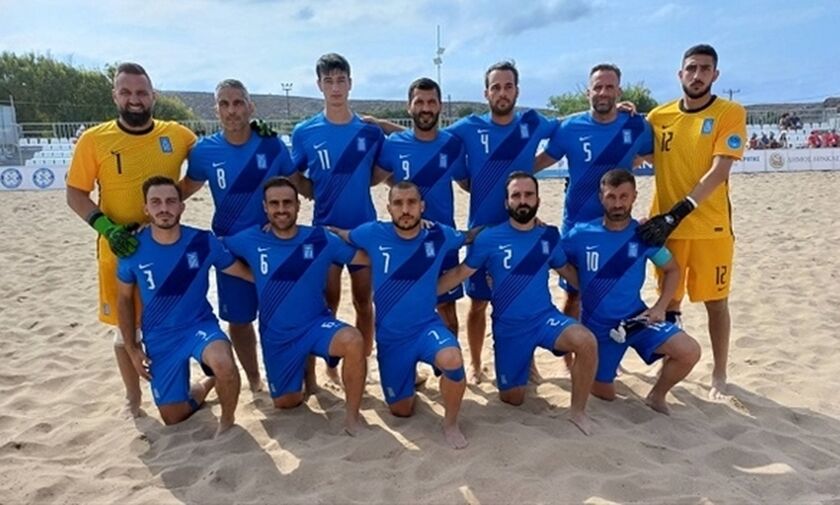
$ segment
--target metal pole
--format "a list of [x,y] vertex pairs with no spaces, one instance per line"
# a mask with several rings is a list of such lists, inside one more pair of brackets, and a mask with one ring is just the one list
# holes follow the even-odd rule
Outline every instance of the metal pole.
[[281,89],[285,92],[286,110],[286,117],[288,121],[290,118],[290,101],[289,94],[293,87],[293,83],[289,82],[281,83]]

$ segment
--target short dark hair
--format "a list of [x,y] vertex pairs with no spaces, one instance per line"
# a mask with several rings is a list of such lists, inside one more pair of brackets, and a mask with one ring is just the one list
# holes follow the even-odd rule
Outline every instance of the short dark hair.
[[409,104],[413,98],[414,91],[417,89],[426,90],[435,90],[439,101],[442,99],[441,90],[437,82],[429,78],[425,77],[421,77],[413,81],[410,85],[408,92],[408,98]]
[[345,72],[349,78],[351,71],[349,63],[344,57],[336,53],[328,53],[321,56],[316,63],[316,74],[319,80],[323,76],[328,75],[335,71]]
[[508,191],[508,187],[513,181],[523,179],[528,179],[533,181],[536,189],[537,195],[539,194],[539,184],[537,179],[530,173],[523,171],[513,171],[507,178],[505,185],[505,195],[506,199],[509,196]]
[[390,204],[394,190],[405,190],[414,189],[422,201],[422,194],[419,188],[415,183],[408,180],[403,180],[394,184],[389,190],[388,195],[388,200]]
[[595,73],[599,71],[610,71],[615,73],[619,81],[621,80],[621,71],[617,65],[609,63],[601,63],[592,67],[589,74],[590,77]]
[[131,62],[125,62],[118,65],[114,74],[114,81],[119,74],[124,73],[134,75],[140,75],[145,76],[151,85],[152,82],[150,77],[144,68],[139,64]]
[[270,188],[279,187],[287,187],[292,189],[294,193],[297,200],[299,200],[299,193],[297,188],[293,182],[289,178],[282,176],[272,176],[263,183],[263,196],[264,200],[267,192]]
[[492,65],[486,70],[485,75],[485,88],[489,88],[489,75],[494,71],[509,71],[513,73],[514,77],[514,83],[517,87],[519,83],[519,74],[517,69],[513,60],[503,60]]
[[144,181],[142,188],[144,198],[144,202],[147,201],[148,192],[152,186],[171,186],[175,188],[179,198],[179,202],[183,200],[182,192],[179,185],[171,178],[163,176],[153,176]]
[[699,55],[704,55],[712,57],[714,64],[715,69],[718,63],[718,55],[715,49],[711,45],[705,44],[698,44],[687,49],[684,54],[682,60],[684,64],[686,59],[692,56]]
[[603,175],[600,181],[601,188],[608,186],[613,188],[629,182],[635,189],[636,185],[635,176],[628,170],[620,168],[610,170]]

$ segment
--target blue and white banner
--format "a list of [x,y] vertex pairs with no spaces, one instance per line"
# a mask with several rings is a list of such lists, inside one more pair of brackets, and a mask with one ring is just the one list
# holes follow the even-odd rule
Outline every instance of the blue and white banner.
[[4,191],[27,190],[34,191],[58,189],[65,189],[66,186],[65,181],[68,167],[64,166],[0,166],[0,191]]

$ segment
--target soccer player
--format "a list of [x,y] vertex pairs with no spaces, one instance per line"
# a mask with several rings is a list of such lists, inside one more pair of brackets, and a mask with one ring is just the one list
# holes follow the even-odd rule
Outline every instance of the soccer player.
[[[652,154],[653,145],[650,126],[641,115],[617,110],[617,101],[622,95],[620,84],[621,71],[617,66],[610,64],[598,64],[591,69],[586,93],[590,103],[589,111],[573,115],[561,121],[546,148],[536,159],[535,170],[540,170],[555,163],[565,156],[568,166],[569,178],[565,199],[561,233],[564,237],[575,224],[595,220],[602,216],[603,211],[599,198],[599,183],[602,176],[609,170],[617,167],[629,169],[633,168],[636,157]],[[563,312],[577,319],[580,314],[579,292],[562,283],[568,294]]]
[[560,233],[556,227],[537,225],[536,214],[540,203],[537,180],[529,172],[517,171],[507,177],[505,207],[509,215],[508,221],[482,231],[472,246],[464,262],[441,277],[438,286],[439,291],[448,289],[481,269],[486,269],[492,280],[493,327],[496,380],[502,401],[517,406],[523,403],[533,354],[537,347],[549,350],[558,356],[573,352],[576,358],[571,368],[572,392],[569,420],[585,434],[590,434],[590,425],[585,409],[595,372],[597,353],[595,338],[586,328],[562,313],[552,303],[548,285],[549,267],[577,282],[573,269],[569,267],[560,242]]
[[[162,175],[177,180],[180,176],[180,168],[196,138],[190,130],[173,122],[154,120],[152,114],[155,102],[155,93],[150,78],[142,66],[135,63],[122,63],[117,68],[114,78],[112,95],[118,111],[118,118],[87,129],[77,142],[67,177],[66,199],[69,207],[99,233],[97,248],[99,287],[99,320],[109,325],[117,326],[117,280],[116,276],[117,258],[133,254],[137,247],[137,239],[132,236],[133,224],[145,221],[142,183],[151,176]],[[123,345],[123,339],[115,330],[114,347],[117,363],[126,392],[128,411],[135,416],[140,415],[141,394],[139,378]],[[98,185],[98,203],[92,202],[91,193]]]
[[[437,128],[441,109],[441,90],[436,82],[428,78],[420,78],[411,83],[408,92],[408,111],[413,120],[414,128],[390,135],[384,142],[375,171],[375,182],[389,178],[389,184],[399,181],[410,181],[417,185],[425,205],[423,218],[455,228],[452,183],[452,174],[461,171],[464,158],[463,143],[456,137]],[[438,297],[437,310],[446,325],[454,335],[458,335],[458,322],[455,301],[463,296],[463,289],[460,285]],[[452,268],[459,263],[458,251],[453,249],[442,263],[443,272]]]
[[665,244],[682,270],[677,289],[667,308],[670,320],[677,320],[682,299],[687,291],[691,301],[705,303],[714,362],[709,396],[713,399],[722,398],[726,393],[728,356],[731,321],[728,303],[732,275],[734,244],[728,181],[733,162],[741,159],[746,141],[746,112],[744,106],[713,95],[710,87],[719,76],[717,53],[713,47],[704,44],[690,47],[683,55],[682,67],[678,74],[683,90],[683,98],[659,106],[649,113],[648,120],[652,125],[655,143],[653,158],[655,170],[655,193],[652,204],[651,219],[641,226],[640,233],[644,240],[657,245]]
[[[324,111],[296,126],[292,132],[293,162],[298,171],[304,172],[313,185],[314,207],[313,225],[350,229],[376,218],[369,187],[373,177],[373,166],[385,136],[378,126],[366,123],[349,108],[348,98],[352,83],[349,63],[341,55],[330,53],[320,57],[316,64],[317,84],[324,97]],[[369,357],[373,344],[373,316],[371,298],[371,275],[368,268],[349,266],[353,301],[356,314],[356,326],[365,337],[365,352]],[[341,293],[341,268],[335,266],[330,271],[326,290],[328,306],[336,315]],[[335,369],[327,369],[333,380],[337,380]]]
[[[226,78],[215,87],[215,110],[221,125],[221,131],[201,139],[190,153],[188,169],[181,186],[185,199],[195,193],[208,180],[215,207],[212,228],[217,237],[223,238],[255,225],[265,224],[266,220],[259,189],[268,178],[279,175],[292,175],[294,171],[289,152],[282,140],[276,136],[261,137],[251,129],[249,122],[255,109],[247,89],[241,81]],[[254,284],[216,271],[219,302],[219,317],[229,323],[229,331],[233,346],[247,376],[252,391],[258,391],[262,388],[257,360],[255,332],[252,323],[257,313],[257,296]]]
[[[470,192],[468,228],[500,224],[508,218],[504,207],[506,178],[513,172],[520,170],[531,173],[537,148],[541,140],[551,137],[557,124],[556,120],[549,120],[532,109],[518,113],[515,108],[519,90],[519,73],[513,62],[503,61],[490,66],[485,73],[485,94],[490,110],[489,114],[467,116],[445,130],[461,139],[465,146],[466,160],[463,170],[453,175],[460,186]],[[467,281],[466,290],[471,300],[467,324],[467,331],[471,357],[471,380],[478,383],[482,380],[481,354],[486,328],[486,308],[491,296],[484,269],[480,269]]]
[[[701,350],[697,342],[673,323],[665,321],[665,311],[676,290],[680,277],[679,267],[667,248],[646,244],[638,235],[638,224],[630,215],[637,196],[635,179],[631,172],[623,169],[615,169],[607,172],[600,181],[600,195],[603,211],[603,220],[577,224],[563,240],[563,246],[570,263],[577,269],[580,282],[582,321],[598,338],[598,367],[592,392],[595,396],[610,401],[615,398],[614,381],[619,364],[628,347],[632,347],[646,363],[650,364],[661,358],[664,362],[659,377],[646,398],[646,404],[660,413],[669,414],[666,398],[667,393],[691,371],[699,359]],[[656,303],[648,309],[639,295],[644,283],[647,259],[661,268],[663,273],[662,291]]]
[[433,366],[436,374],[441,375],[440,385],[445,411],[442,428],[446,442],[454,449],[466,448],[467,442],[458,425],[457,418],[466,385],[462,356],[457,338],[443,322],[435,311],[436,299],[436,284],[442,263],[450,251],[459,249],[469,237],[445,225],[435,223],[429,228],[421,228],[421,216],[425,208],[418,186],[409,181],[400,181],[390,188],[387,209],[393,222],[371,221],[350,231],[338,230],[339,235],[368,254],[355,257],[353,263],[370,263],[373,276],[376,323],[377,356],[383,393],[392,414],[401,417],[411,416],[414,410],[416,366],[419,361]]
[[304,369],[309,355],[319,355],[334,368],[343,357],[342,375],[346,397],[345,431],[353,436],[360,427],[359,408],[364,388],[366,371],[363,337],[357,329],[337,320],[326,304],[324,293],[328,272],[333,263],[348,264],[357,251],[323,227],[302,226],[297,224],[300,202],[297,189],[288,178],[272,177],[263,184],[263,205],[270,224],[269,230],[254,226],[225,239],[225,243],[234,254],[244,259],[253,269],[259,298],[260,338],[270,392],[276,408],[291,408],[302,404]]
[[[118,274],[118,304],[119,326],[123,335],[125,348],[137,373],[150,381],[154,399],[163,420],[167,425],[181,422],[191,416],[200,406],[211,388],[215,386],[222,408],[217,435],[232,427],[240,389],[240,380],[227,338],[223,332],[207,300],[209,270],[211,266],[244,279],[253,279],[247,267],[232,256],[211,232],[180,225],[184,206],[179,187],[173,179],[156,175],[143,183],[144,210],[152,225],[135,236],[141,246],[133,256],[119,259]],[[191,356],[212,376],[190,387],[189,363]],[[141,318],[143,335],[142,348],[136,340],[134,292],[138,290],[142,301]]]

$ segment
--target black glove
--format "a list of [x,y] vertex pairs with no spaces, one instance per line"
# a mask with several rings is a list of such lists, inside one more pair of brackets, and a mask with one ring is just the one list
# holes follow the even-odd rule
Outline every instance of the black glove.
[[638,227],[638,232],[643,241],[655,246],[662,246],[670,234],[676,229],[680,222],[696,208],[696,204],[691,199],[687,197],[676,204],[671,210],[666,213],[657,215],[651,218],[646,222]]
[[112,251],[117,257],[122,258],[130,256],[135,252],[139,245],[137,238],[133,236],[134,231],[139,227],[138,223],[133,223],[126,225],[119,225],[110,220],[106,215],[101,212],[95,212],[90,217],[88,221],[91,226],[98,232],[106,238]]
[[252,119],[250,122],[250,126],[252,130],[256,132],[260,137],[276,137],[277,133],[267,122],[261,119]]

